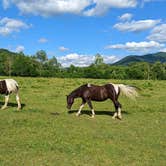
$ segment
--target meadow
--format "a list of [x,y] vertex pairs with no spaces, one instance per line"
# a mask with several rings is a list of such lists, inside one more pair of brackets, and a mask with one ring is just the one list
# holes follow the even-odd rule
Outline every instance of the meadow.
[[[22,105],[22,110],[18,112],[14,94],[10,98],[8,108],[4,110],[0,110],[0,166],[88,166],[145,166],[166,166],[166,81],[148,80],[133,80],[77,79],[43,78],[13,77],[20,84],[20,94]],[[122,120],[112,120],[112,114],[114,111],[113,103],[109,100],[99,103],[93,102],[94,109],[96,114],[95,118],[91,118],[91,112],[87,105],[79,118],[75,116],[76,111],[79,107],[81,100],[77,98],[69,114],[66,108],[66,95],[70,93],[75,88],[85,83],[91,83],[101,85],[110,82],[134,85],[140,88],[139,96],[135,102],[121,95],[119,100],[122,105]],[[4,98],[1,94],[0,99],[0,105],[4,103]],[[5,77],[0,77],[1,80]]]

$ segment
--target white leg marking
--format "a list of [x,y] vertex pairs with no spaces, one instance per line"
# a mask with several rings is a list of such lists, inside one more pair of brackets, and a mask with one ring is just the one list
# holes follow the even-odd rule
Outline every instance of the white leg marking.
[[117,117],[118,113],[116,112],[115,112],[112,118],[113,119],[115,119]]
[[21,105],[18,93],[16,95],[16,99],[18,106],[18,108],[16,109],[20,110],[21,109]]
[[95,116],[95,113],[93,108],[92,110],[92,118],[96,117]]
[[121,110],[120,106],[118,109],[118,115],[119,119],[122,119]]
[[79,109],[79,110],[76,114],[76,116],[79,116],[81,112],[81,111],[85,104],[82,104]]
[[6,96],[5,97],[5,103],[2,107],[1,109],[5,109],[7,106],[9,99],[9,95],[8,95]]

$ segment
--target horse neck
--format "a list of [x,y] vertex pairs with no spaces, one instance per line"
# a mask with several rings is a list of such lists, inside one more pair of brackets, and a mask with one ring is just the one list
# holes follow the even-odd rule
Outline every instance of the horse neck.
[[79,97],[79,95],[77,91],[76,90],[72,92],[71,91],[70,97],[75,98]]

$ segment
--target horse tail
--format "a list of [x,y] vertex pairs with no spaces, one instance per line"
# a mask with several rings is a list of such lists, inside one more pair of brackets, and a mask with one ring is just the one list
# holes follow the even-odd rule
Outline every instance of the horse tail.
[[136,99],[137,96],[138,98],[138,94],[137,89],[140,89],[134,86],[121,84],[117,84],[120,90],[121,93],[122,91],[122,95],[123,94],[127,97],[134,100]]

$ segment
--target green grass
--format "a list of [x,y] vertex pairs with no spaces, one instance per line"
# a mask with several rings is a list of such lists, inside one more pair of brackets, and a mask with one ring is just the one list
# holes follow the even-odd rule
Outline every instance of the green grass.
[[[22,112],[16,111],[16,105],[10,103],[15,103],[15,97],[11,96],[8,109],[4,110],[0,110],[0,166],[66,166],[116,166],[166,166],[166,105],[166,81],[147,81],[125,80],[109,80],[87,79],[67,79],[45,78],[21,78],[16,78],[20,86],[20,94],[23,107]],[[99,103],[93,102],[96,114],[94,119],[90,118],[91,111],[84,111],[80,117],[76,117],[74,113],[68,114],[66,107],[66,96],[74,89],[84,83],[88,82],[101,85],[109,82],[130,84],[135,85],[141,88],[140,95],[136,101],[132,101],[121,95],[120,101],[123,106],[122,120],[113,120],[110,112],[114,111],[113,103],[109,101]],[[72,110],[78,109],[81,100],[77,99],[74,104]],[[0,102],[4,101],[4,97],[0,96]],[[87,106],[83,110],[90,110]]]

